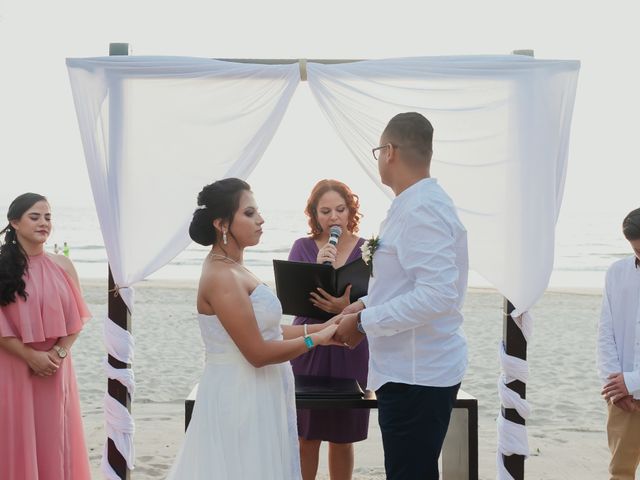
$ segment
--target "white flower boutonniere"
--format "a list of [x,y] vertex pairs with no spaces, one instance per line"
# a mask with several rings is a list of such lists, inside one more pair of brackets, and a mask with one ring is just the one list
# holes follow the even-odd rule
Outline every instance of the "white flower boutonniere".
[[380,241],[379,236],[375,235],[370,238],[369,240],[365,241],[361,247],[363,261],[370,267],[371,276],[373,276],[373,264],[372,262],[374,253],[378,249],[380,245]]

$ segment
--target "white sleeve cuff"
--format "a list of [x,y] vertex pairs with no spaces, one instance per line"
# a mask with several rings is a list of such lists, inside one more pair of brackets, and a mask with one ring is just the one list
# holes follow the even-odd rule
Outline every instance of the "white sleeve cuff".
[[372,306],[361,311],[361,321],[362,327],[365,331],[368,337],[387,336],[397,332],[385,332],[385,328],[381,324],[380,320],[384,315],[384,305]]
[[624,381],[628,391],[632,395],[640,394],[640,370],[629,372],[623,372]]
[[358,300],[362,302],[366,309],[367,306],[368,296],[368,295],[360,298]]

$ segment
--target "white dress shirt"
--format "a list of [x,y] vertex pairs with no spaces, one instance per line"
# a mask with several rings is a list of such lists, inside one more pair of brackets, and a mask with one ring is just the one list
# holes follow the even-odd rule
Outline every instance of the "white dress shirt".
[[368,388],[376,390],[387,382],[443,387],[452,386],[461,382],[467,366],[467,351],[466,340],[461,328],[463,320],[461,309],[467,285],[468,269],[467,236],[450,198],[433,178],[426,178],[409,187],[394,199],[380,230],[380,245],[373,255],[373,276],[370,281],[368,295],[363,300],[366,306],[361,315],[362,326],[367,335],[370,353]]
[[598,371],[604,385],[610,381],[607,376],[613,373],[623,372],[625,384],[629,392],[636,399],[640,400],[640,268],[637,264],[635,255],[618,261],[611,265],[606,275],[601,314],[598,330],[597,361]]

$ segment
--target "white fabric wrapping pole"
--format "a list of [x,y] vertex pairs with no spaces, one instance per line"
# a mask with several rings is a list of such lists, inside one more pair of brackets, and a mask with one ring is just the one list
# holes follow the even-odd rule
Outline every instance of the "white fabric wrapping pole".
[[497,478],[501,479],[502,480],[514,480],[513,476],[509,473],[505,466],[500,453],[498,453],[496,461],[497,469]]
[[497,472],[497,478],[501,480],[514,480],[513,476],[507,471],[503,461],[503,455],[521,455],[528,457],[529,450],[526,427],[506,420],[502,415],[498,415],[497,426],[499,434],[498,449],[496,458]]
[[134,357],[135,342],[131,333],[121,328],[108,318],[105,318],[103,322],[104,330],[104,340],[107,353],[123,363],[133,363]]
[[[105,425],[107,436],[112,439],[116,447],[125,460],[129,469],[134,469],[135,452],[133,439],[135,428],[132,418],[126,407],[125,407],[106,393],[104,398],[105,414]],[[106,478],[110,479],[115,473],[107,461],[107,441],[105,441],[101,466],[103,474]],[[121,478],[116,475],[115,479]]]
[[498,380],[498,387],[499,395],[502,405],[507,408],[515,408],[520,416],[526,420],[530,414],[530,408],[526,399],[524,399],[516,392],[506,386],[515,379],[527,384],[529,371],[527,362],[521,359],[506,354],[503,343],[500,341],[500,361],[502,369],[502,373]]
[[533,332],[533,319],[528,311],[522,312],[516,309],[512,311],[510,315],[513,319],[516,324],[522,332],[527,343],[532,336]]
[[498,454],[512,455],[514,454],[528,457],[529,451],[526,426],[511,422],[500,415],[499,414],[497,422],[498,424],[498,429],[503,434],[499,437]]
[[120,476],[115,472],[107,460],[108,456],[107,447],[106,442],[103,448],[103,455],[101,461],[101,471],[104,479],[109,480],[122,480]]
[[[504,342],[500,342],[499,349],[502,372],[498,380],[498,391],[501,404],[506,408],[514,408],[525,421],[530,417],[530,407],[528,401],[520,396],[517,392],[507,387],[508,383],[518,380],[526,384],[529,376],[528,361],[506,354]],[[509,480],[513,478],[506,469],[503,455],[522,455],[528,458],[529,452],[526,426],[511,422],[499,414],[497,425],[498,440],[497,453],[497,478],[501,480]],[[524,338],[528,342],[532,336],[533,326],[533,317],[527,312],[521,312],[514,310],[510,315],[523,333]]]
[[[134,454],[132,450],[135,422],[129,410],[107,393],[104,400],[105,422],[108,437],[112,439],[116,447],[127,463],[128,468],[134,469]],[[105,318],[103,323],[104,327],[104,342],[108,354],[120,361],[130,364],[134,361],[135,342],[131,333],[115,324],[111,319]],[[106,356],[103,359],[103,367],[108,378],[117,380],[126,387],[133,402],[135,393],[135,380],[133,368],[117,369],[111,366]],[[107,460],[108,447],[105,441],[101,466],[103,474],[108,480],[114,476],[116,480],[120,479]]]
[[507,354],[505,350],[503,342],[500,342],[500,360],[504,376],[507,383],[517,380],[527,384],[529,371],[527,361]]
[[133,401],[135,394],[135,378],[134,374],[133,369],[129,368],[117,369],[111,366],[108,362],[106,356],[102,363],[107,378],[113,379],[118,381],[126,387],[128,391],[132,401]]
[[[203,185],[217,179],[233,176],[246,179],[260,159],[276,131],[299,81],[298,65],[271,66],[242,64],[195,58],[118,56],[86,59],[67,59],[67,63],[87,166],[108,260],[117,290],[131,313],[134,305],[133,285],[166,264],[189,244],[188,227],[195,205],[195,196]],[[134,465],[133,440],[134,421],[127,409],[108,395],[104,398],[107,432],[131,470]],[[135,342],[130,334],[107,319],[104,324],[107,352],[122,362],[132,363]],[[105,362],[106,375],[123,383],[133,398],[135,389],[133,369],[114,369]],[[106,478],[119,478],[108,463],[106,443],[101,467]]]

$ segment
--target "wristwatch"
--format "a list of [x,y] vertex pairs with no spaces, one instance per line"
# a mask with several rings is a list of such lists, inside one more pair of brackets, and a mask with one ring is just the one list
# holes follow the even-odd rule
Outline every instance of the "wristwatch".
[[357,321],[356,326],[358,331],[364,335],[366,335],[366,332],[365,332],[361,322],[361,312],[360,310],[357,314]]
[[67,350],[63,347],[59,345],[54,345],[53,348],[56,352],[59,358],[65,358],[67,355]]

